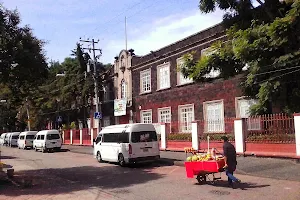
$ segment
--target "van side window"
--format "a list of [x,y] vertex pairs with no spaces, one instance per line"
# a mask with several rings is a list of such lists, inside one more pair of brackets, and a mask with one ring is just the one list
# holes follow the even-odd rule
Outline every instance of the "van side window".
[[38,135],[37,138],[37,140],[40,140],[42,138],[40,136],[42,135]]
[[129,133],[127,132],[128,133],[125,132],[123,133],[118,134],[119,136],[119,142],[122,143],[129,143]]
[[103,142],[114,143],[118,142],[118,134],[112,133],[108,134],[103,134]]
[[131,140],[133,143],[146,142],[152,142],[157,141],[157,133],[154,131],[143,131],[139,132],[132,132],[131,136]]
[[45,139],[45,135],[41,135],[41,140],[44,140]]
[[25,136],[23,135],[19,137],[20,140],[24,140]]

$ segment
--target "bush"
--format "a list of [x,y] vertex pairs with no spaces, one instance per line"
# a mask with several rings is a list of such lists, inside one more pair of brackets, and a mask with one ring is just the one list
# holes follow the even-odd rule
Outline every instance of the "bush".
[[192,134],[190,133],[172,133],[167,135],[167,140],[180,141],[192,141]]
[[270,141],[274,142],[287,141],[295,141],[295,134],[280,134],[268,135],[258,134],[260,135],[256,135],[252,134],[254,135],[248,135],[247,137],[247,141]]
[[235,141],[235,138],[234,134],[222,133],[207,133],[199,137],[200,141],[201,140],[207,141],[207,136],[210,136],[210,140],[213,141],[219,141],[223,140],[221,138],[222,136],[226,136],[229,140],[230,141]]

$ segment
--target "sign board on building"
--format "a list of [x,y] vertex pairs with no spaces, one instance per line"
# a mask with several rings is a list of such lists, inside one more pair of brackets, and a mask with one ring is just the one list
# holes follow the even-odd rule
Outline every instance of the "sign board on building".
[[115,99],[114,102],[114,116],[122,116],[126,115],[126,99]]

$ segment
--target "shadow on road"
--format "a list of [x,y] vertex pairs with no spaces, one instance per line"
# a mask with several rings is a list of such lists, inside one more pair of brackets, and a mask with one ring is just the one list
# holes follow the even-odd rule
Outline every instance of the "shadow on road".
[[[234,183],[233,188],[235,189],[248,190],[246,189],[261,188],[268,187],[271,185],[263,184],[265,185],[260,185],[255,183],[247,182],[249,183],[244,182],[246,183]],[[209,182],[207,183],[214,186],[215,187],[222,187],[229,188],[228,183],[228,182],[224,180],[221,180],[217,181],[213,184]]]
[[93,188],[107,189],[111,190],[114,189],[122,191],[127,187],[138,184],[142,184],[151,181],[159,179],[163,177],[163,175],[152,172],[151,168],[154,166],[146,165],[138,165],[134,167],[127,167],[123,168],[119,166],[105,166],[100,164],[99,167],[87,166],[68,168],[56,168],[21,171],[16,173],[14,180],[18,183],[24,182],[24,180],[28,180],[32,181],[32,186],[28,188],[19,188],[12,185],[5,187],[1,187],[0,190],[1,195],[11,196],[12,197],[22,195],[35,195],[48,194],[52,195],[69,193],[76,191],[87,190]]
[[0,160],[11,159],[16,159],[18,157],[10,156],[0,156]]

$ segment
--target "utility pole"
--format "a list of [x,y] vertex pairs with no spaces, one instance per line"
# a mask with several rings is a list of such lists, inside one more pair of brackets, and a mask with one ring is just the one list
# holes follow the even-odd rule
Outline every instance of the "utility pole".
[[29,109],[28,98],[26,98],[26,107],[28,122],[28,130],[30,131],[31,130],[30,119]]
[[[84,48],[82,49],[88,50],[93,52],[94,66],[93,78],[94,80],[94,90],[96,102],[96,112],[102,113],[101,112],[101,106],[99,107],[98,87],[97,76],[96,66],[97,62],[97,57],[95,53],[95,51],[99,51],[101,57],[102,51],[101,49],[97,49],[95,48],[95,44],[99,43],[99,39],[98,41],[93,40],[95,39],[89,40],[90,39],[85,40],[81,40],[81,38],[80,37],[80,42],[82,42],[92,44],[92,48]],[[99,119],[98,124],[98,129],[97,134],[98,134],[101,128],[101,119]]]

